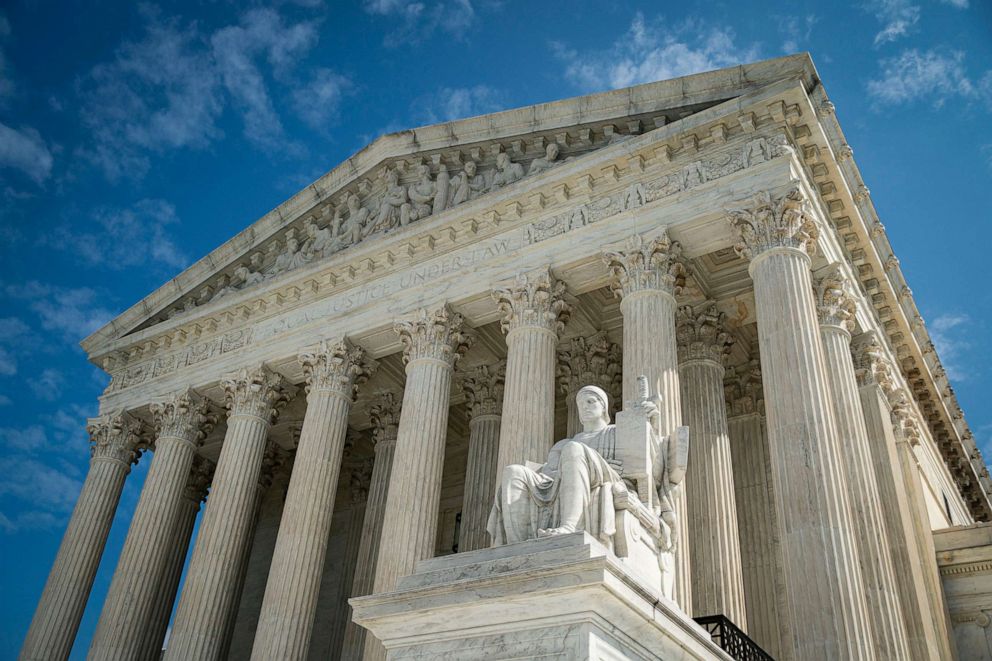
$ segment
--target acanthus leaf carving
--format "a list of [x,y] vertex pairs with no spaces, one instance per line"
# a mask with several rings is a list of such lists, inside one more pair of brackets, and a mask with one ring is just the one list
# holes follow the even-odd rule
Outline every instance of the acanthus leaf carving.
[[694,360],[710,360],[723,366],[734,343],[733,337],[725,330],[726,314],[718,310],[716,301],[709,300],[697,306],[685,305],[679,307],[676,314],[676,327],[677,349],[679,362]]
[[395,442],[397,438],[402,402],[402,397],[394,392],[386,391],[379,394],[376,398],[375,403],[370,406],[369,411],[370,420],[372,424],[372,442],[377,449],[379,444],[385,442]]
[[735,252],[743,258],[750,260],[769,250],[777,248],[792,248],[801,250],[810,256],[814,253],[819,231],[812,217],[807,210],[808,202],[799,187],[794,187],[781,195],[773,195],[766,191],[759,192],[751,198],[745,207],[725,210],[730,223],[737,236],[737,241],[734,246]]
[[464,321],[462,315],[452,310],[445,304],[434,310],[420,309],[414,317],[397,323],[394,328],[399,336],[404,348],[404,360],[408,365],[418,360],[435,360],[444,362],[453,367],[459,358],[466,352],[473,342],[474,337],[463,329]]
[[337,341],[322,341],[316,348],[300,353],[298,359],[303,368],[307,384],[307,392],[320,391],[331,391],[354,402],[359,386],[368,380],[377,367],[377,363],[368,356],[362,347],[356,346],[345,338]]
[[279,374],[262,365],[252,368],[242,368],[235,372],[228,374],[221,379],[221,384],[225,391],[226,404],[230,415],[248,415],[262,418],[273,423],[282,408],[296,392],[296,387],[290,384]]
[[508,334],[522,327],[536,327],[548,330],[559,335],[570,317],[571,307],[565,299],[566,288],[563,282],[554,277],[550,270],[543,269],[535,272],[519,274],[511,284],[495,289],[492,294],[501,316],[501,329]]
[[855,302],[851,292],[851,286],[847,279],[842,272],[838,263],[833,263],[815,273],[813,280],[813,290],[820,326],[834,326],[850,332],[854,329]]
[[747,363],[727,368],[724,379],[724,386],[728,409],[728,416],[737,416],[751,414],[763,414],[764,408],[763,385],[762,386],[760,360],[752,357]]
[[559,347],[557,355],[557,378],[560,389],[568,397],[573,398],[580,389],[587,385],[594,385],[603,389],[608,395],[614,413],[622,399],[622,351],[620,346],[610,340],[606,333],[600,332],[586,337],[573,337]]
[[484,415],[500,415],[501,411],[505,377],[505,361],[500,361],[492,365],[481,365],[470,371],[459,375],[458,383],[466,396],[469,413],[471,419]]
[[190,387],[165,401],[151,404],[149,408],[154,420],[160,438],[167,437],[178,438],[193,444],[198,444],[207,436],[216,424],[219,416],[213,402],[199,394]]
[[90,437],[90,448],[91,456],[94,460],[105,459],[119,462],[129,466],[138,461],[144,449],[148,447],[148,430],[141,420],[124,411],[110,413],[88,420],[86,429]]
[[636,292],[648,290],[659,290],[674,296],[680,293],[685,282],[686,269],[682,259],[681,246],[677,241],[670,240],[667,234],[667,229],[663,229],[659,236],[646,239],[639,234],[631,235],[622,249],[604,251],[603,256],[611,275],[610,287],[616,297],[628,296]]

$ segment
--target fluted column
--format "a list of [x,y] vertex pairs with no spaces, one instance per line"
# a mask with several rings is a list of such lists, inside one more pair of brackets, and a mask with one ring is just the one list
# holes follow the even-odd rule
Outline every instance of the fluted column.
[[576,337],[561,345],[558,351],[558,381],[561,392],[566,396],[567,418],[566,436],[571,437],[582,431],[575,398],[579,390],[586,385],[594,385],[603,389],[609,396],[611,418],[622,406],[622,355],[620,346],[610,341],[605,332],[600,332],[587,337]]
[[70,519],[19,656],[21,660],[53,661],[68,658],[77,632],[130,466],[139,456],[141,423],[124,411],[89,420],[87,427],[91,441],[91,459],[88,473]]
[[347,426],[348,415],[358,386],[374,368],[362,349],[343,340],[335,343],[324,343],[314,351],[301,354],[299,359],[306,373],[308,390],[307,407],[268,579],[251,659],[305,659],[311,637]]
[[[435,543],[452,373],[455,362],[468,348],[471,339],[463,330],[463,317],[446,306],[432,311],[423,310],[411,320],[397,324],[396,329],[403,343],[406,366],[406,382],[394,458],[395,464],[403,468],[391,473],[382,528],[382,537],[389,544],[380,546],[373,591],[379,593],[393,590],[398,579],[411,573],[416,562],[433,556]],[[384,658],[385,650],[377,640],[366,640],[365,658]]]
[[795,626],[792,632],[793,656],[799,659],[874,659],[874,655],[844,473],[811,285],[809,253],[815,248],[817,230],[800,191],[796,188],[779,197],[764,193],[755,196],[746,208],[728,212],[731,224],[737,235],[736,252],[750,260],[749,271],[753,280],[773,482],[782,543],[787,611]]
[[174,537],[188,477],[198,445],[213,427],[217,419],[210,402],[191,390],[187,390],[164,402],[150,405],[158,433],[151,464],[103,607],[88,655],[88,659],[133,659],[138,655],[158,599],[157,588],[173,550],[167,544]]
[[213,462],[197,456],[194,460],[182,497],[178,515],[172,538],[166,544],[169,550],[169,557],[157,586],[155,605],[149,620],[149,625],[142,635],[142,644],[136,658],[140,661],[160,661],[165,637],[177,594],[196,519],[201,503],[205,500],[215,466]]
[[724,328],[724,314],[717,310],[715,302],[707,301],[696,308],[685,306],[679,308],[677,318],[679,373],[683,421],[691,430],[692,438],[686,478],[686,507],[690,530],[698,531],[689,550],[691,557],[693,615],[700,616],[723,614],[743,629],[747,628],[733,473],[724,391],[724,362],[733,340]]
[[498,364],[494,366],[483,365],[460,378],[461,387],[466,394],[469,417],[469,443],[458,549],[462,552],[489,547],[491,542],[487,529],[488,516],[492,508],[498,479],[497,466],[505,365]]
[[[668,237],[664,229],[656,238],[645,238],[636,234],[630,237],[624,246],[603,253],[612,277],[611,286],[614,295],[622,298],[620,307],[623,318],[623,362],[622,397],[624,402],[637,400],[637,378],[642,375],[648,378],[649,387],[660,396],[660,434],[671,435],[682,422],[675,323],[676,305],[675,297],[683,285],[685,270],[681,258],[681,245]],[[687,549],[691,546],[685,507],[684,491],[680,484],[669,493],[678,517],[674,536],[675,584],[675,598],[683,612],[692,613],[690,555]]]
[[[341,571],[336,603],[337,607],[333,621],[333,628],[328,649],[332,658],[338,658],[343,648],[343,642],[347,625],[351,615],[351,609],[347,602],[352,595],[352,590],[362,544],[362,535],[368,499],[371,474],[373,463],[370,459],[354,465],[349,468],[351,504],[344,551],[344,559]],[[312,650],[309,658],[324,658],[325,654],[315,655]]]
[[784,584],[780,543],[771,476],[770,458],[763,417],[764,409],[759,361],[754,359],[743,365],[729,369],[725,378],[725,389],[728,405],[728,428],[734,472],[734,486],[741,554],[742,575],[747,613],[748,635],[776,659],[790,659],[786,652],[791,653],[790,623],[784,609]]
[[[379,550],[386,499],[395,451],[400,412],[400,399],[393,392],[383,392],[369,409],[373,428],[372,438],[375,454],[360,542],[358,557],[354,573],[351,593],[352,597],[366,596],[372,592]],[[356,661],[363,657],[367,631],[352,621],[350,605],[341,657],[342,661]]]
[[911,659],[918,661],[940,658],[951,658],[947,640],[941,637],[939,623],[942,618],[940,610],[931,604],[924,575],[927,559],[922,557],[920,545],[916,543],[913,497],[915,483],[902,473],[899,445],[892,425],[889,394],[895,399],[897,390],[893,368],[878,337],[873,332],[860,335],[854,347],[856,371],[860,386],[860,396],[879,492],[881,508],[889,538],[888,551],[891,557],[900,599]]
[[836,265],[831,265],[813,282],[826,363],[826,372],[832,391],[839,446],[847,479],[856,542],[861,563],[861,570],[876,656],[881,659],[903,659],[908,657],[907,633],[903,623],[902,610],[889,550],[889,534],[881,508],[880,495],[872,462],[867,431],[851,354],[851,334],[855,306],[846,284]]
[[928,509],[924,496],[923,471],[916,449],[924,440],[924,424],[912,403],[912,398],[905,390],[899,389],[890,393],[891,419],[895,433],[897,453],[901,472],[910,496],[911,516],[914,528],[913,540],[917,544],[918,554],[923,560],[922,567],[923,581],[927,594],[942,658],[953,658],[955,646],[953,642],[953,630],[936,561],[936,554]]
[[504,415],[501,423],[496,475],[500,475],[506,466],[529,461],[543,463],[553,442],[554,426],[556,351],[560,333],[569,317],[570,307],[564,299],[565,285],[546,269],[519,275],[512,284],[494,291],[493,295],[502,316],[501,327],[506,336],[507,358],[503,410]]
[[229,414],[227,430],[213,479],[213,486],[199,531],[175,619],[175,623],[165,656],[169,661],[211,660],[220,658],[237,607],[238,585],[246,552],[250,545],[258,501],[260,476],[268,432],[279,410],[295,390],[279,375],[261,366],[253,369],[243,369],[221,380],[226,393]]

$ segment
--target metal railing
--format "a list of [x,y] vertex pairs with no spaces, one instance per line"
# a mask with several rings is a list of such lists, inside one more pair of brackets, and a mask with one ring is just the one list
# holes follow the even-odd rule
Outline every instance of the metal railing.
[[722,615],[715,615],[694,618],[695,622],[704,628],[715,643],[729,655],[738,661],[774,661],[773,657],[766,652],[743,632],[730,620]]

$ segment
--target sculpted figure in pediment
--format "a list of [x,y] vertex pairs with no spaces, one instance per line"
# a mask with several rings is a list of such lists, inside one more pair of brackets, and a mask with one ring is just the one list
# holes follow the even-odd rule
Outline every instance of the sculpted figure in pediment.
[[303,254],[299,241],[296,237],[295,230],[289,230],[286,234],[285,250],[278,255],[274,264],[271,270],[272,275],[283,273],[298,268],[311,261]]
[[434,196],[432,213],[436,214],[439,213],[447,207],[450,194],[450,177],[445,166],[440,163],[438,173],[435,184],[436,191]]
[[557,161],[560,152],[560,146],[555,142],[551,142],[546,147],[545,156],[534,159],[531,163],[528,171],[528,175],[534,175],[550,169],[561,162]]
[[360,199],[356,193],[350,193],[347,198],[348,217],[342,221],[340,207],[335,215],[335,220],[340,228],[340,234],[336,233],[338,243],[341,248],[359,243],[364,234],[364,229],[370,218],[370,211],[366,208],[362,207]]
[[218,299],[226,295],[262,282],[265,278],[261,273],[251,270],[248,266],[241,264],[235,268],[227,285],[219,290],[213,297],[213,299]]
[[386,190],[380,203],[379,210],[374,222],[366,226],[362,233],[363,237],[382,231],[384,232],[399,226],[406,226],[410,220],[411,207],[408,196],[407,188],[399,184],[399,175],[393,170],[387,170],[385,177]]
[[496,171],[490,189],[495,190],[504,186],[509,185],[521,179],[524,175],[524,170],[522,165],[513,162],[505,152],[501,152],[497,155],[496,164]]
[[330,228],[320,228],[312,219],[308,219],[305,224],[305,229],[307,236],[302,248],[302,253],[307,260],[318,259],[327,255],[333,252],[334,234]]
[[426,164],[419,164],[417,168],[418,178],[417,182],[409,186],[407,192],[411,202],[409,216],[409,220],[412,221],[427,217],[432,214],[436,190],[435,182],[431,179],[430,170]]
[[455,206],[469,200],[475,199],[485,191],[486,187],[486,182],[485,177],[477,172],[477,164],[474,160],[469,160],[464,163],[463,171],[457,175],[451,182],[452,196],[450,206]]

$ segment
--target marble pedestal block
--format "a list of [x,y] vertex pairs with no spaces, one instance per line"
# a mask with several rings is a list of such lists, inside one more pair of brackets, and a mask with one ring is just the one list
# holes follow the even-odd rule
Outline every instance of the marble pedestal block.
[[465,660],[472,659],[620,659],[641,660],[680,659],[731,659],[711,641],[709,635],[661,594],[643,570],[630,561],[618,557],[590,535],[580,532],[426,560],[418,563],[413,575],[401,578],[395,591],[350,599],[355,620],[385,644],[388,660],[426,659]]

